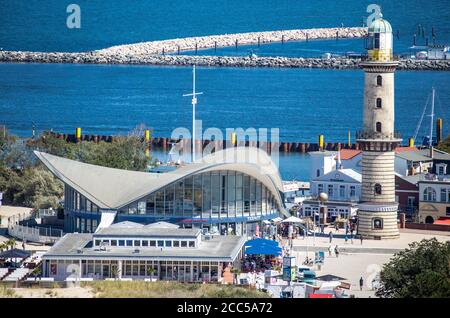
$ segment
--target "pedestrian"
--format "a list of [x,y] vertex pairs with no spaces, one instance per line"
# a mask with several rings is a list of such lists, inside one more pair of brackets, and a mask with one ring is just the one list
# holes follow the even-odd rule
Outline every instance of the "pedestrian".
[[363,278],[361,275],[359,282],[361,292],[363,287],[364,282]]
[[339,257],[339,253],[340,253],[337,244],[335,247],[335,254],[337,258]]
[[338,223],[335,223],[335,230],[338,231],[339,231],[339,227]]
[[363,237],[364,236],[360,235],[360,240],[362,246],[363,243]]
[[329,233],[329,243],[332,243],[333,238],[333,234],[331,230]]
[[25,239],[22,243],[22,247],[24,251],[25,249]]
[[328,248],[329,255],[331,258],[332,254],[332,247],[330,244]]

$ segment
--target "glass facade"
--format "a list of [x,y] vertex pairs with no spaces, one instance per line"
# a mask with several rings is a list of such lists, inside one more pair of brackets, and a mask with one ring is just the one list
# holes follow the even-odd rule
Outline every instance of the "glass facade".
[[[190,220],[191,224],[183,224],[188,227],[197,222],[201,223],[203,228],[207,228],[213,232],[218,231],[222,234],[233,233],[240,235],[246,232],[251,232],[256,229],[246,222],[257,222],[270,215],[278,214],[280,207],[274,194],[258,180],[248,175],[235,171],[226,170],[200,173],[192,176],[188,176],[168,185],[161,189],[123,207],[118,210],[119,220],[124,218],[138,222],[150,223],[156,219],[160,220],[177,218]],[[71,232],[90,233],[95,232],[101,217],[101,212],[97,206],[72,188],[66,184],[65,189],[65,232]]]
[[157,217],[178,217],[207,219],[214,218],[256,217],[274,213],[280,210],[277,201],[272,193],[258,180],[248,175],[233,171],[214,171],[186,177],[172,184],[168,185],[162,189],[124,207],[119,210],[119,214],[127,215],[139,213]]

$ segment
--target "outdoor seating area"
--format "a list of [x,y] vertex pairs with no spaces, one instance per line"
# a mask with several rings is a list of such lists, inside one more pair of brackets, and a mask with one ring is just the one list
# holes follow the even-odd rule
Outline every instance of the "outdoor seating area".
[[281,259],[282,249],[278,246],[278,242],[270,240],[258,238],[256,239],[250,240],[245,243],[245,256],[242,262],[242,268],[243,272],[262,272],[276,268],[281,266]]

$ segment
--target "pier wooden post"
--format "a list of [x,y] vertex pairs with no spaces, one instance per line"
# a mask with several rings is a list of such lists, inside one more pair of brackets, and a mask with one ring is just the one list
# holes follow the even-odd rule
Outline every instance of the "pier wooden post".
[[235,47],[237,50],[238,46],[238,39],[236,39],[235,42]]
[[214,52],[218,51],[217,50],[217,41],[215,41],[214,44]]
[[260,46],[260,37],[258,37],[258,49]]
[[180,47],[178,44],[177,49],[177,54],[180,55]]
[[195,54],[197,54],[198,49],[198,45],[196,42],[195,47]]

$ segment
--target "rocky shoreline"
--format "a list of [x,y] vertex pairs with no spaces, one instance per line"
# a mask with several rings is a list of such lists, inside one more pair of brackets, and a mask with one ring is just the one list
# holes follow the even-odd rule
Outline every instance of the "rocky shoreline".
[[[189,50],[196,50],[217,47],[263,43],[290,41],[300,41],[310,39],[328,39],[337,37],[344,38],[361,38],[367,34],[367,28],[326,28],[322,29],[293,30],[285,31],[259,32],[225,35],[210,36],[147,42],[116,46],[96,51],[73,53],[58,52],[54,53],[40,52],[0,51],[0,62],[33,63],[66,63],[89,64],[115,64],[148,65],[187,66],[195,64],[199,66],[224,67],[266,67],[291,68],[359,69],[360,59],[342,57],[325,59],[321,58],[307,58],[231,56],[206,56],[167,54]],[[450,60],[421,60],[408,59],[400,60],[398,70],[425,70],[450,71]]]
[[[83,53],[52,53],[0,51],[0,62],[33,63],[64,63],[87,64],[117,64],[140,65],[173,66],[189,66],[194,64],[198,66],[221,67],[248,67],[305,68],[342,69],[355,69],[359,68],[360,59],[340,58],[332,58],[328,59],[316,58],[298,58],[276,57],[238,57],[216,56],[198,56],[176,55],[140,55],[132,54],[128,55],[120,54],[115,54],[99,56],[93,52]],[[398,70],[413,70],[422,71],[426,70],[441,71],[450,71],[450,60],[419,60],[407,59],[399,61]]]

